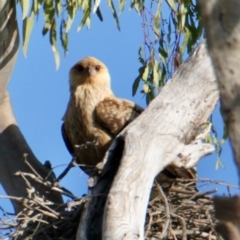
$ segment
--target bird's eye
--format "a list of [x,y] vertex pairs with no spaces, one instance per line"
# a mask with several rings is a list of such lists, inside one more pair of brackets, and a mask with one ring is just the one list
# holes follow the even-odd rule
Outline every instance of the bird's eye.
[[76,68],[79,72],[82,72],[84,69],[82,65],[76,65],[75,69]]
[[98,65],[94,68],[98,71],[100,70],[100,66]]

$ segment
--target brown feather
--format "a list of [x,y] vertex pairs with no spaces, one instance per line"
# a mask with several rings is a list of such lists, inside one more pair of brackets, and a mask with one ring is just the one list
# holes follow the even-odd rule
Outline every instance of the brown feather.
[[[63,116],[62,135],[67,148],[74,158],[76,157],[77,162],[81,164],[81,168],[89,175],[95,174],[95,166],[102,161],[104,156],[110,145],[118,133],[143,112],[143,108],[127,100],[116,98],[112,92],[110,86],[110,78],[107,67],[103,63],[96,59],[91,57],[87,57],[73,66],[70,71],[70,99],[64,117]],[[166,178],[179,177],[184,177],[188,178],[192,177],[190,173],[192,170],[180,169],[170,166],[156,178],[161,182]],[[76,145],[81,145],[77,149]]]
[[[112,92],[110,86],[110,78],[107,67],[98,60],[89,56],[73,66],[70,72],[70,98],[66,112],[63,118],[62,135],[69,152],[75,157],[78,163],[82,164],[82,168],[87,174],[91,175],[95,172],[92,171],[97,164],[102,161],[107,150],[115,137],[124,127],[138,116],[143,110],[142,108],[127,100],[116,98]],[[76,145],[81,145],[77,149]]]
[[114,97],[107,97],[96,106],[94,113],[95,120],[100,124],[105,127],[107,131],[108,131],[115,136],[132,121],[143,112],[143,109],[137,105],[132,102],[122,99],[118,99]]

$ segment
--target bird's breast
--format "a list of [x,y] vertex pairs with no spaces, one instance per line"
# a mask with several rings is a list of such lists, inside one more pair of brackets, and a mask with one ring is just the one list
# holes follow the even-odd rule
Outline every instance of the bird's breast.
[[75,93],[71,95],[71,98],[64,117],[65,126],[68,132],[72,132],[70,137],[72,144],[83,144],[90,141],[94,141],[97,137],[98,141],[98,145],[102,146],[108,143],[112,139],[101,127],[94,119],[93,113],[98,103],[110,95],[113,95],[111,91],[102,89],[93,89],[88,86],[81,86],[76,89]]
[[[97,104],[105,98],[103,95],[97,94],[99,95],[93,94],[91,91],[84,89],[80,91],[76,92],[71,98],[64,117],[64,125],[70,141],[79,162],[83,164],[95,165],[103,159],[104,155],[110,144],[113,138],[107,134],[95,121],[93,117],[93,113],[95,108]],[[78,147],[75,146],[78,145]]]

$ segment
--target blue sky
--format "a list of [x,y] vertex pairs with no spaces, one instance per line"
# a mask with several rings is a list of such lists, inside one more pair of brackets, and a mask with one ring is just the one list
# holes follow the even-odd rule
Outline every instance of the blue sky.
[[[95,14],[93,17],[90,30],[84,29],[77,33],[77,26],[81,19],[76,19],[70,32],[69,40],[69,53],[64,57],[59,43],[59,49],[61,53],[61,62],[59,70],[56,71],[54,59],[48,39],[48,36],[43,37],[41,33],[43,25],[41,15],[36,23],[32,33],[28,50],[27,58],[24,57],[22,48],[20,48],[15,68],[8,88],[10,92],[12,104],[18,124],[26,139],[36,156],[43,164],[45,160],[50,160],[57,176],[61,173],[71,159],[62,139],[61,132],[62,117],[66,109],[67,103],[69,99],[68,72],[72,65],[86,56],[93,56],[100,59],[108,66],[112,80],[112,88],[115,94],[119,97],[128,99],[133,101],[146,108],[144,97],[139,93],[134,97],[132,97],[132,83],[137,76],[140,65],[138,61],[138,50],[143,41],[143,36],[141,24],[141,17],[133,10],[125,9],[118,19],[120,19],[121,31],[117,30],[114,20],[106,2],[102,2],[101,9],[104,17],[104,21],[100,22]],[[223,146],[223,150],[221,158],[225,167],[215,170],[216,158],[216,154],[206,157],[198,163],[199,177],[225,181],[237,185],[237,174],[233,160],[232,154],[228,141]],[[62,180],[61,184],[78,196],[87,192],[87,177],[82,173],[80,169],[75,168]],[[220,137],[222,136],[222,121],[218,110],[216,110],[213,117],[215,125]],[[0,205],[7,210],[11,211],[10,203],[9,205],[6,200],[0,200]],[[221,187],[217,186],[219,193],[227,192],[225,187]],[[21,33],[21,15],[19,10],[18,12],[19,28]],[[5,194],[2,188],[0,188],[0,196]],[[212,185],[207,189],[212,189],[216,187]]]

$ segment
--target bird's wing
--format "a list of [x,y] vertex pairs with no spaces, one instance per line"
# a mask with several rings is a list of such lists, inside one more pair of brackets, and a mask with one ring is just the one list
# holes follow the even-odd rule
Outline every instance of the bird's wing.
[[94,112],[94,115],[96,122],[109,132],[114,135],[116,135],[125,127],[144,111],[144,109],[130,101],[111,97],[107,97],[109,98],[106,98],[97,105]]
[[63,139],[66,146],[69,152],[69,153],[73,155],[74,153],[74,149],[71,143],[67,134],[67,131],[66,131],[64,123],[63,122],[61,129]]
[[[140,115],[143,110],[142,108],[130,101],[114,98],[106,98],[98,104],[95,110],[95,114],[96,120],[102,126],[113,134],[117,135],[124,127],[132,121],[139,115]],[[172,165],[168,165],[161,173],[160,172],[156,178],[159,183],[165,183],[172,182],[175,178],[190,179],[195,179],[197,174],[197,173],[195,168],[186,169],[177,167]]]

